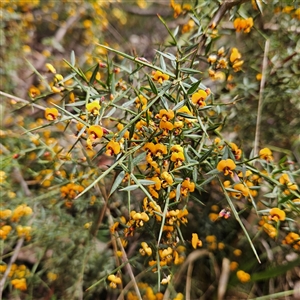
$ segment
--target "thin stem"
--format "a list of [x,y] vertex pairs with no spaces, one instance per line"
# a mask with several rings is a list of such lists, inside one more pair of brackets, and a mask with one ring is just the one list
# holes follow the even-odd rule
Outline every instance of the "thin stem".
[[254,145],[254,149],[253,153],[254,157],[257,156],[258,150],[258,146],[260,138],[260,127],[261,121],[262,109],[263,95],[266,78],[266,72],[268,60],[267,58],[269,50],[269,46],[270,42],[269,40],[266,40],[265,45],[263,61],[262,70],[262,76],[260,85],[260,89],[258,103],[257,119],[256,124],[255,138]]

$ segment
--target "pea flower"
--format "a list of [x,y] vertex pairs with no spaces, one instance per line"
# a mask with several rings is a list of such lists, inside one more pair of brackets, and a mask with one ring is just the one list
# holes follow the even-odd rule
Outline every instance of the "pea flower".
[[245,283],[249,281],[250,281],[251,277],[250,274],[247,273],[241,270],[238,270],[236,274],[238,279],[239,279],[240,282]]
[[142,242],[141,244],[142,248],[141,247],[139,251],[143,257],[145,255],[147,254],[149,257],[152,253],[152,250],[148,245],[146,242]]
[[103,135],[103,130],[101,126],[97,125],[93,125],[89,127],[88,130],[89,137],[93,140],[97,139],[98,138],[100,139]]
[[198,105],[199,107],[203,107],[206,106],[205,99],[206,99],[208,95],[205,90],[200,90],[192,95],[192,99],[191,99],[193,104]]
[[254,18],[250,17],[246,19],[239,18],[235,19],[233,25],[237,32],[240,32],[242,29],[244,32],[245,33],[249,33],[251,29],[253,26],[253,19]]
[[266,160],[268,162],[272,161],[273,160],[272,151],[268,148],[264,148],[260,150],[259,154],[260,158]]
[[272,208],[269,213],[269,218],[274,221],[276,222],[280,221],[284,221],[286,217],[286,215],[284,211],[278,208]]
[[52,74],[56,74],[56,70],[53,66],[52,64],[48,63],[46,63],[45,66],[49,72],[54,73]]
[[164,81],[169,79],[169,75],[165,74],[160,71],[155,71],[152,78],[153,78],[154,81],[158,81],[158,83],[162,84],[163,82]]
[[45,117],[48,121],[52,121],[56,119],[58,115],[58,110],[55,108],[46,108],[45,111]]
[[203,241],[199,240],[198,235],[197,233],[193,233],[192,236],[192,245],[195,250],[197,247],[201,247],[202,246],[202,242]]
[[107,149],[105,153],[110,156],[112,156],[114,154],[116,155],[120,153],[121,147],[120,149],[120,144],[118,142],[114,141],[108,141],[110,142],[106,145],[106,149]]
[[233,173],[232,171],[237,167],[232,159],[225,159],[227,160],[222,160],[218,163],[217,168],[218,171],[223,172],[225,176],[230,175],[231,175],[232,177]]
[[94,115],[94,116],[99,115],[99,111],[101,107],[99,103],[100,102],[96,100],[90,103],[87,103],[86,106],[87,111]]
[[112,274],[110,275],[109,275],[107,279],[110,281],[110,287],[115,289],[117,286],[117,284],[121,284],[122,283],[121,278],[116,276]]

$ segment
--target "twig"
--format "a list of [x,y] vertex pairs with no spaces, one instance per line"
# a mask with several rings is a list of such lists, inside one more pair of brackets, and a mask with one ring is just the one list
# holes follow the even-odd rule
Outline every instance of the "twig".
[[0,282],[0,300],[2,300],[2,295],[4,286],[7,278],[10,272],[11,268],[13,264],[16,260],[18,256],[20,250],[22,246],[24,241],[24,237],[23,237],[18,240],[18,241],[13,254],[8,265],[7,264],[7,268]]
[[260,138],[260,127],[261,121],[262,109],[263,95],[266,78],[266,73],[268,61],[268,56],[270,41],[266,39],[265,45],[263,61],[262,70],[262,78],[261,78],[259,95],[258,104],[257,117],[256,126],[255,137],[254,146],[253,157],[257,156],[258,150],[258,146]]
[[25,196],[30,197],[31,195],[31,191],[30,191],[26,182],[24,179],[22,174],[19,168],[15,167],[13,169],[13,175],[16,180],[21,186],[24,192]]
[[191,261],[188,266],[186,282],[186,285],[185,290],[186,288],[186,294],[185,298],[186,300],[190,300],[191,298],[190,291],[191,293],[191,287],[192,277],[193,267],[194,265]]
[[[137,284],[136,279],[134,275],[130,264],[126,264],[125,268],[126,268],[129,275],[133,284],[137,297],[141,300],[142,300],[142,297],[140,293],[139,288]],[[122,258],[123,262],[129,261],[125,251],[120,238],[117,232],[115,232],[116,239],[119,247],[121,250],[122,254]],[[112,224],[114,223],[111,215],[109,213],[108,218],[110,225],[114,225]]]
[[0,95],[7,97],[9,97],[6,99],[12,99],[18,102],[25,103],[29,105],[37,108],[41,110],[45,110],[46,108],[42,106],[38,105],[34,103],[32,103],[29,101],[13,95],[0,91]]
[[223,299],[226,292],[227,286],[228,281],[230,272],[230,262],[228,258],[223,258],[222,265],[222,269],[221,274],[219,279],[218,290],[218,300],[222,300]]
[[[188,265],[189,267],[189,264],[204,256],[209,256],[209,258],[212,258],[213,256],[208,250],[202,249],[200,250],[196,250],[191,253],[184,262],[181,266],[174,278],[173,283],[174,286],[178,284],[182,278],[182,274],[185,270]],[[168,287],[167,290],[165,292],[163,300],[169,300],[170,290]]]

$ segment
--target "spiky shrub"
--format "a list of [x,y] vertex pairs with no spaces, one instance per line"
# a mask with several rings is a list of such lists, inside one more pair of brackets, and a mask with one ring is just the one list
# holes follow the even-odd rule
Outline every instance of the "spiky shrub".
[[[38,197],[25,199],[28,205],[19,205],[13,211],[4,206],[1,212],[1,238],[5,240],[14,234],[8,241],[11,248],[16,250],[24,239],[37,255],[31,274],[16,265],[2,268],[3,278],[12,278],[6,283],[26,292],[28,282],[31,286],[31,295],[53,294],[59,298],[92,299],[98,295],[131,299],[175,299],[207,297],[229,297],[283,292],[285,296],[294,292],[269,288],[275,275],[280,285],[285,281],[279,276],[299,265],[299,192],[296,180],[299,169],[285,157],[276,164],[269,148],[255,146],[250,155],[246,155],[234,142],[222,135],[226,114],[225,106],[233,103],[222,103],[204,82],[205,67],[199,62],[204,46],[212,47],[216,32],[214,18],[208,23],[206,18],[207,31],[203,33],[197,7],[181,6],[172,3],[175,12],[190,11],[192,21],[179,32],[179,27],[172,31],[161,17],[170,38],[168,44],[160,48],[152,62],[142,57],[132,56],[104,45],[97,45],[108,52],[87,74],[77,65],[74,52],[66,63],[70,69],[65,76],[59,75],[51,64],[46,65],[51,78],[49,83],[37,72],[48,91],[41,95],[33,95],[34,100],[48,106],[32,105],[44,111],[44,120],[39,120],[25,132],[30,138],[28,148],[13,157],[29,169],[28,175],[38,183]],[[208,54],[209,76],[214,79],[228,78],[241,70],[243,63],[240,51],[236,48],[219,47],[215,53]],[[249,33],[254,21],[237,19],[233,25],[238,29]],[[34,217],[26,225],[26,216],[33,213]],[[7,184],[4,172],[0,183]],[[41,282],[46,283],[44,288],[39,287]],[[15,245],[17,235],[20,243]]]

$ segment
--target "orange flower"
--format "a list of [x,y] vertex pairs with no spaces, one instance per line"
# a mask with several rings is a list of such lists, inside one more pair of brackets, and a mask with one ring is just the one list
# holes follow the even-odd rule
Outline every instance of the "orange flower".
[[242,150],[238,148],[238,146],[234,143],[229,143],[229,144],[234,155],[236,160],[239,160],[240,159],[242,154]]
[[99,138],[100,139],[103,135],[103,130],[101,126],[97,125],[93,125],[88,128],[88,133],[91,139],[95,140],[95,139]]
[[153,78],[154,81],[158,81],[161,85],[163,82],[164,81],[169,79],[169,75],[165,74],[160,71],[155,71],[152,78]]
[[31,98],[34,98],[40,95],[41,94],[40,90],[36,87],[35,86],[31,86],[29,90],[29,94]]
[[193,233],[192,236],[192,245],[195,250],[197,247],[201,247],[202,246],[202,242],[203,241],[199,240],[198,235],[197,233]]
[[253,18],[252,17],[245,19],[239,18],[235,19],[233,25],[234,23],[234,27],[238,33],[239,32],[242,30],[245,32],[243,33],[249,33],[251,29],[253,26]]
[[58,115],[58,110],[55,108],[46,108],[45,113],[45,118],[50,121],[52,121],[56,119]]
[[232,159],[225,159],[227,160],[222,160],[218,163],[217,168],[218,171],[223,172],[225,176],[229,175],[233,175],[232,169],[233,170],[237,167]]
[[272,151],[268,148],[264,148],[260,150],[259,154],[260,158],[265,160],[269,162],[273,160]]
[[237,60],[239,60],[241,57],[241,55],[237,48],[232,48],[231,54],[230,57],[230,62],[233,63]]
[[286,217],[286,215],[284,211],[278,208],[272,208],[269,213],[270,214],[269,218],[274,221],[276,222],[280,221],[284,221]]
[[243,283],[245,283],[249,281],[250,281],[251,277],[250,274],[247,273],[241,270],[238,270],[236,274],[238,279]]
[[202,107],[206,106],[205,99],[207,98],[208,94],[203,90],[199,90],[199,91],[193,94],[192,97],[192,102],[196,105],[200,105],[198,106]]
[[188,192],[193,192],[195,189],[195,183],[191,182],[189,178],[188,178],[184,180],[181,185],[180,191],[182,196],[186,197]]
[[107,149],[105,153],[110,156],[112,156],[114,154],[116,155],[120,153],[121,147],[120,149],[120,144],[118,142],[114,141],[110,141],[106,146],[106,150]]
[[160,113],[156,115],[156,119],[157,118],[161,119],[161,121],[168,121],[173,119],[174,117],[174,111],[169,109],[170,110],[162,109],[158,112]]

